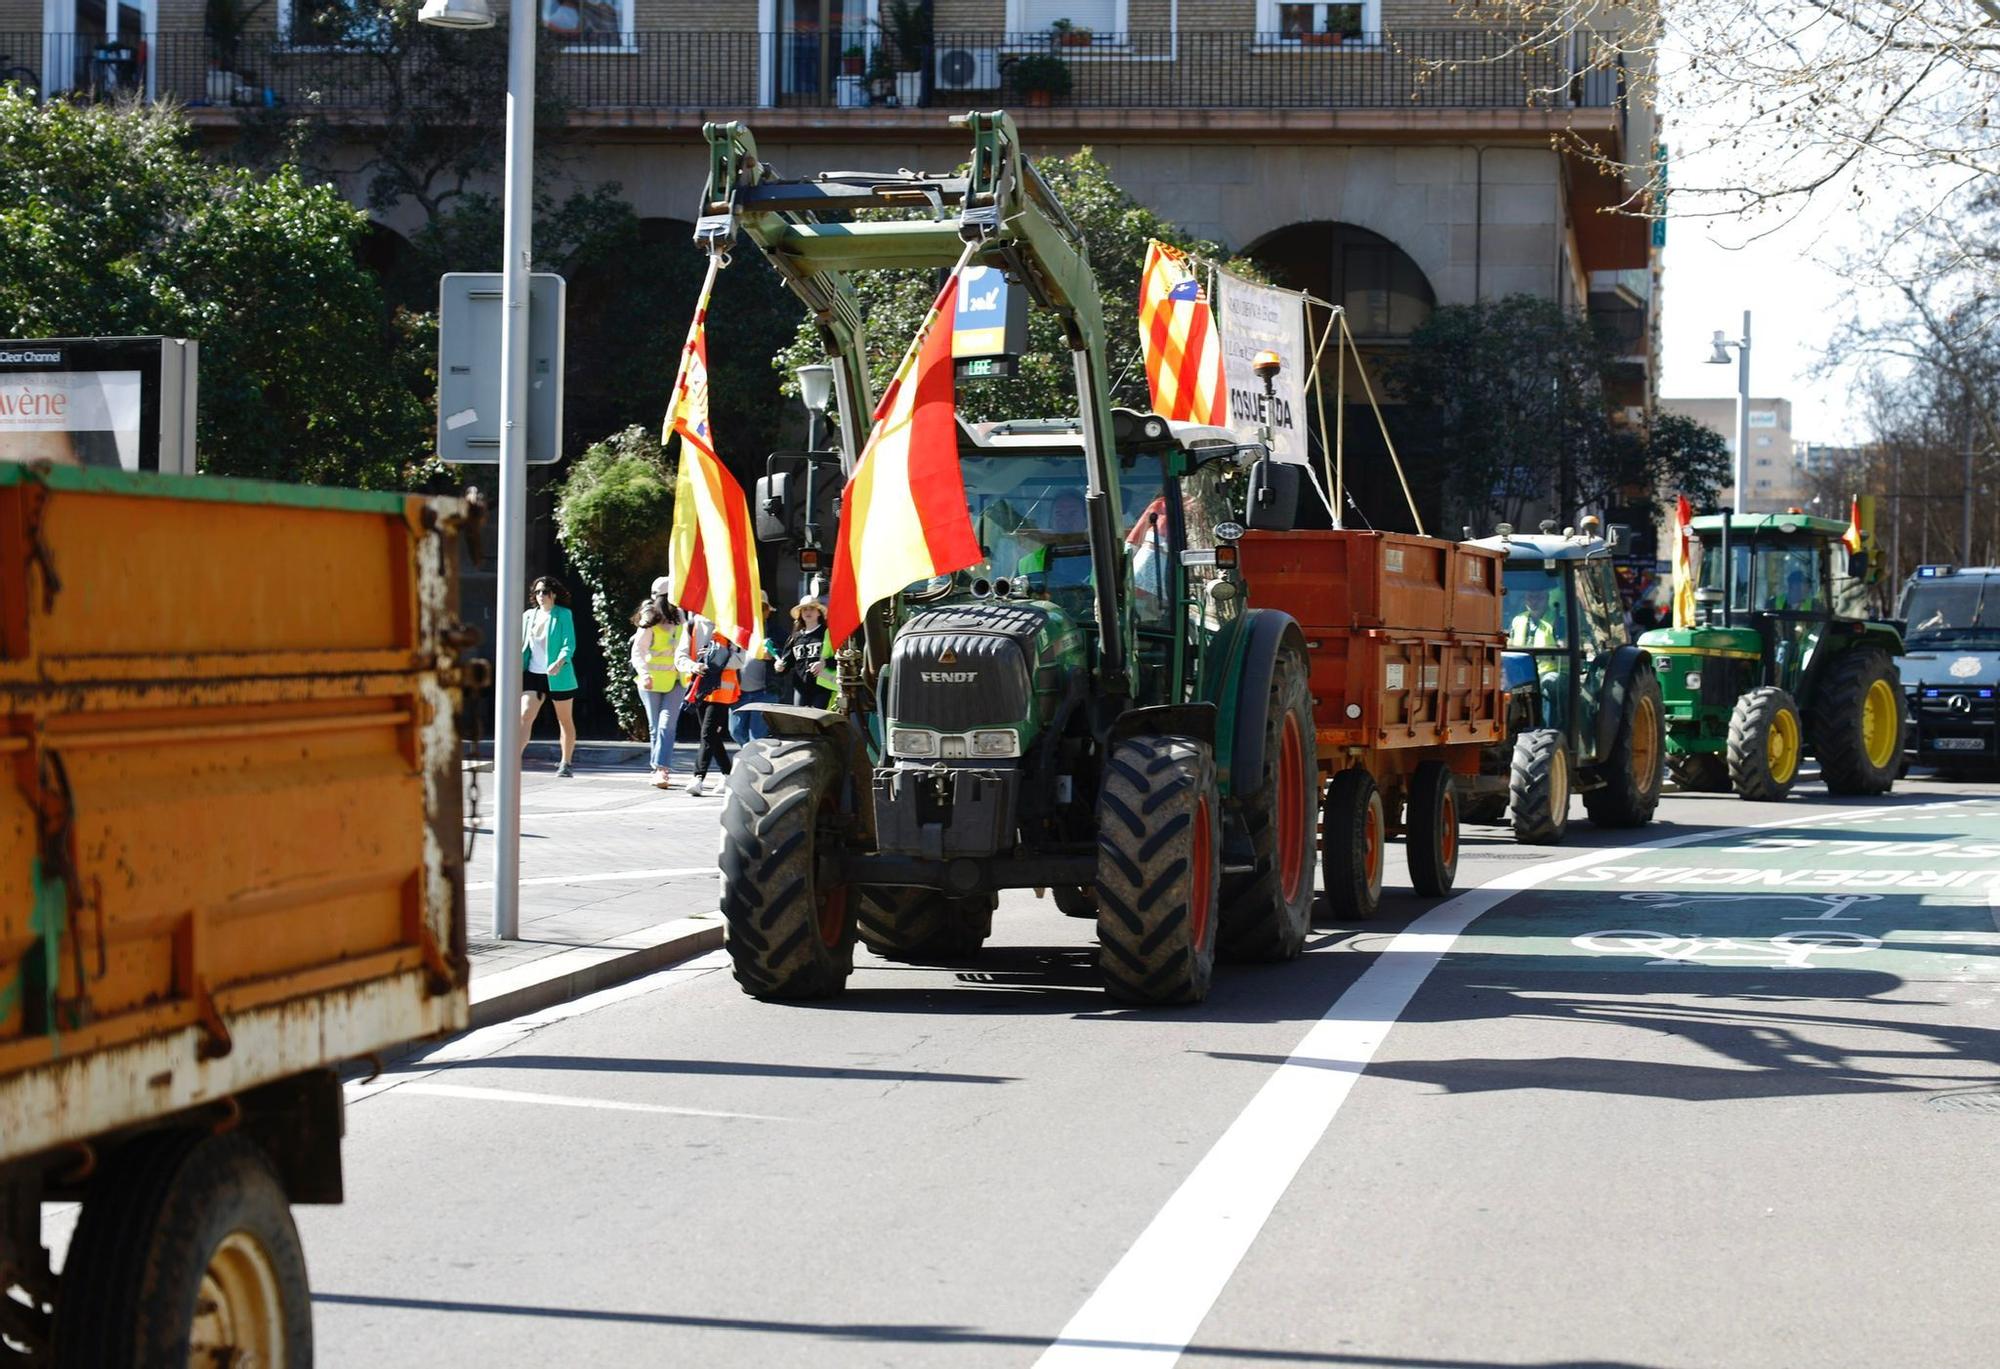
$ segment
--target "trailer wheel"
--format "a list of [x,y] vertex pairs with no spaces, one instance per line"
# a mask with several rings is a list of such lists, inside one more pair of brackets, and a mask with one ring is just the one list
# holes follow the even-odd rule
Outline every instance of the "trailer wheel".
[[1652,820],[1661,796],[1665,739],[1661,691],[1653,667],[1643,663],[1636,668],[1626,691],[1624,715],[1620,720],[1611,754],[1598,769],[1604,785],[1582,795],[1587,816],[1598,826],[1625,828],[1643,826]]
[[1199,1002],[1208,994],[1214,965],[1220,862],[1219,800],[1212,752],[1208,745],[1180,736],[1139,737],[1116,741],[1108,759],[1098,800],[1098,905],[1099,966],[1110,994],[1125,1001],[1150,1004]]
[[858,937],[865,946],[886,959],[914,962],[948,962],[965,960],[978,954],[989,934],[997,900],[994,895],[955,897],[931,889],[893,886],[855,886],[852,891],[856,905]]
[[1386,853],[1388,825],[1384,801],[1369,771],[1357,766],[1337,772],[1328,786],[1322,810],[1322,878],[1329,920],[1337,924],[1372,919],[1379,910]]
[[1053,897],[1059,911],[1068,917],[1095,919],[1098,915],[1099,909],[1094,888],[1089,887],[1057,885],[1052,888]]
[[1252,867],[1243,873],[1222,876],[1219,948],[1224,958],[1241,961],[1284,961],[1300,955],[1311,928],[1315,832],[1316,743],[1306,663],[1296,651],[1285,647],[1275,661],[1266,718],[1261,786],[1237,806],[1252,847]]
[[837,873],[838,844],[824,824],[837,810],[841,779],[839,754],[830,738],[773,738],[742,750],[726,785],[720,851],[721,905],[735,978],[748,994],[767,999],[807,999],[833,995],[843,991],[852,970],[856,927],[854,907]]
[[1904,700],[1896,668],[1884,651],[1855,647],[1833,663],[1808,712],[1809,731],[1827,789],[1834,794],[1863,795],[1889,792],[1894,783],[1901,755]]
[[175,1130],[127,1145],[90,1186],[62,1276],[53,1331],[53,1363],[63,1369],[132,1369],[168,1364],[254,1364],[279,1369],[309,1369],[312,1359],[310,1298],[303,1255],[284,1192],[262,1150],[240,1134],[213,1135]]
[[1420,762],[1412,778],[1407,814],[1406,855],[1414,889],[1420,894],[1438,898],[1449,893],[1454,885],[1459,855],[1459,822],[1455,780],[1449,766],[1437,759]]
[[1515,839],[1522,844],[1560,844],[1566,834],[1571,786],[1570,756],[1563,732],[1551,729],[1538,729],[1522,733],[1516,740],[1510,775],[1510,806]]
[[1690,753],[1678,755],[1669,753],[1666,761],[1668,772],[1679,789],[1686,792],[1727,793],[1732,790],[1725,756],[1715,753]]
[[1738,700],[1732,712],[1728,733],[1727,763],[1732,786],[1741,799],[1753,801],[1783,801],[1792,789],[1800,766],[1802,727],[1796,707],[1787,691],[1768,685],[1751,691]]

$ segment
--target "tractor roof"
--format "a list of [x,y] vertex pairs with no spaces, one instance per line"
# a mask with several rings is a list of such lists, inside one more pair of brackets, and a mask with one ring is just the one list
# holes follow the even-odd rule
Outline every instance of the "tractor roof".
[[1583,560],[1608,555],[1608,546],[1600,536],[1509,533],[1473,541],[1472,545],[1504,551],[1512,562],[1530,562]]
[[1699,516],[1692,520],[1692,526],[1697,534],[1722,532],[1726,520],[1731,534],[1804,534],[1837,539],[1848,530],[1847,522],[1800,513],[1786,512],[1774,514],[1753,514],[1733,515],[1715,514]]
[[[961,425],[962,432],[970,438],[972,445],[989,448],[1074,446],[1080,451],[1082,447],[1081,421],[1073,416],[1042,419],[1007,420]],[[1167,421],[1167,427],[1173,438],[1184,448],[1238,443],[1242,440],[1226,428],[1179,421]]]

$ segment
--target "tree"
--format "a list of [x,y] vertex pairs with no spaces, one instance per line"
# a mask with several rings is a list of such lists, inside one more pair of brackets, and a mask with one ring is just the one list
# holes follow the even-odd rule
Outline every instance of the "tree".
[[648,596],[652,580],[668,571],[675,471],[651,430],[633,426],[595,444],[573,462],[557,496],[557,535],[566,556],[588,586],[605,669],[605,696],[628,737],[644,737],[645,716],[620,644],[630,638],[629,614]]
[[[1142,205],[1116,184],[1105,165],[1087,147],[1068,157],[1043,157],[1034,163],[1081,232],[1102,298],[1113,403],[1143,409],[1149,406],[1137,324],[1137,298],[1148,238],[1155,238],[1218,261],[1227,255],[1217,244],[1194,238]],[[1021,358],[1017,376],[961,387],[958,412],[970,422],[1074,413],[1077,401],[1071,359],[1056,316],[1040,309],[1030,314],[1028,353]],[[877,395],[883,390],[936,295],[938,279],[929,271],[868,271],[852,277],[868,327],[866,352]],[[798,366],[825,359],[814,323],[804,319],[792,341],[773,362],[788,378]],[[1255,263],[1232,259],[1230,268],[1253,278],[1263,278]]]
[[13,88],[0,87],[0,312],[0,329],[14,336],[165,335],[194,337],[202,345],[197,439],[205,472],[364,487],[409,487],[429,480],[430,414],[422,396],[426,366],[420,325],[391,315],[378,284],[353,254],[367,219],[329,187],[306,185],[294,167],[267,174],[209,163],[198,154],[184,119],[157,107],[34,103]]

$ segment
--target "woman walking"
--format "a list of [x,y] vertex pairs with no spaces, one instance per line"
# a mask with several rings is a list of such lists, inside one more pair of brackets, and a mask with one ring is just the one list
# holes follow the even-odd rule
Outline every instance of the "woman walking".
[[560,733],[560,762],[557,775],[564,778],[573,777],[572,763],[576,742],[573,706],[578,687],[574,666],[576,635],[570,610],[564,606],[569,596],[566,587],[556,577],[544,576],[534,581],[529,592],[532,606],[523,614],[523,679],[521,737],[523,755],[544,698],[553,703]]
[[821,602],[809,596],[798,603],[791,611],[792,629],[778,656],[774,666],[786,682],[786,701],[797,706],[825,709],[830,701],[830,692],[819,680],[824,658],[826,630]]
[[651,781],[654,788],[671,788],[671,763],[678,724],[685,697],[685,686],[674,663],[682,613],[668,598],[672,582],[665,576],[653,581],[651,597],[639,606],[632,619],[636,629],[629,650],[639,695],[646,712],[650,735]]
[[731,642],[716,635],[712,623],[698,615],[689,615],[675,658],[675,666],[687,681],[687,702],[698,708],[700,741],[689,796],[700,797],[705,791],[707,774],[712,760],[726,778],[733,766],[725,745],[731,707],[740,696],[739,674],[746,654]]

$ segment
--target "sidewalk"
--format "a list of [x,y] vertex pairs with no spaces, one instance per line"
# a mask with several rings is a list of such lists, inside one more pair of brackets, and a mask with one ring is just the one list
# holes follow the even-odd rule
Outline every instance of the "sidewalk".
[[[675,789],[660,792],[646,783],[646,755],[637,743],[580,744],[572,780],[554,776],[555,745],[536,743],[528,751],[523,783],[518,940],[500,941],[492,936],[492,777],[489,761],[467,766],[466,811],[474,846],[467,870],[468,942],[472,967],[472,1027],[479,1027],[565,1002],[721,947],[724,928],[717,910],[716,848],[722,788],[712,773],[707,795],[695,799],[686,792],[695,748],[685,743],[675,751]],[[475,780],[478,786],[476,827],[472,825]]]

